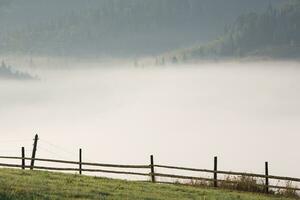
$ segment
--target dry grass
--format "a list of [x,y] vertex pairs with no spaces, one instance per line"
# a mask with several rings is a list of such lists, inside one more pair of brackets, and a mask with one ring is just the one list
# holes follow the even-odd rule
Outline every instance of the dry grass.
[[[293,198],[300,199],[299,193],[297,193],[297,191],[293,189],[287,189],[283,190],[277,190],[276,193],[280,195]],[[291,181],[287,181],[285,185],[285,187],[292,188],[298,188],[294,185],[293,185]]]
[[[226,176],[224,182],[220,182],[218,183],[218,187],[222,189],[241,191],[259,193],[266,193],[265,187],[263,186],[265,182],[261,179],[245,176],[236,176],[234,177],[230,176]],[[281,189],[273,190],[269,189],[269,194],[271,194],[279,196],[289,197],[295,199],[300,199],[299,193],[297,193],[297,191],[293,189]],[[213,187],[213,182],[209,181],[190,180],[187,184],[192,186],[199,187]],[[285,183],[285,187],[292,188],[297,188],[296,186],[291,183],[293,182],[288,181]]]

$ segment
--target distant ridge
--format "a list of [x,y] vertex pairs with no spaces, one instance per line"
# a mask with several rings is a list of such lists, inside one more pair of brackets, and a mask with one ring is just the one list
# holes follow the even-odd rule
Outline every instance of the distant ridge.
[[300,0],[293,0],[276,9],[270,5],[264,13],[260,14],[253,12],[241,15],[231,26],[227,27],[224,34],[215,40],[204,45],[200,45],[184,49],[179,49],[175,51],[166,53],[157,59],[157,63],[170,62],[184,62],[189,60],[208,59],[212,60],[219,59],[245,58],[249,57],[254,58],[300,59]]
[[16,54],[66,56],[129,56],[133,57],[158,55],[166,51],[192,45],[196,43],[205,43],[224,33],[224,26],[231,24],[241,14],[254,11],[260,13],[271,3],[275,5],[284,0],[204,0],[92,0],[85,1],[79,0],[13,0],[1,10],[0,25],[1,29],[0,36],[0,54]]
[[38,78],[27,73],[16,70],[15,70],[10,66],[5,64],[5,62],[1,62],[3,63],[0,66],[0,79],[8,79],[25,80],[33,80]]

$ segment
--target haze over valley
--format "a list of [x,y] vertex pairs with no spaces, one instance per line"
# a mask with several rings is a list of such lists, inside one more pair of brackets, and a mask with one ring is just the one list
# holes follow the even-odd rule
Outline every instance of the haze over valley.
[[271,174],[300,177],[297,165],[300,161],[298,154],[300,123],[300,70],[299,66],[300,50],[300,0],[268,0],[85,0],[0,0],[0,154],[16,156],[20,154],[20,147],[25,146],[28,156],[31,152],[33,135],[38,133],[41,140],[37,153],[38,157],[78,160],[78,148],[83,148],[85,161],[112,163],[149,163],[149,155],[153,154],[159,163],[211,169],[213,165],[213,156],[219,156],[220,169],[264,173],[264,161],[269,161]]

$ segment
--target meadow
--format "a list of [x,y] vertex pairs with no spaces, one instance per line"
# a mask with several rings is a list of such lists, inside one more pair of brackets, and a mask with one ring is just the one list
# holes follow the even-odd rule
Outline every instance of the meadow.
[[179,185],[155,184],[148,182],[140,182],[111,179],[87,176],[82,176],[75,174],[68,174],[39,171],[27,171],[8,169],[0,169],[0,200],[37,200],[41,199],[45,200],[88,199],[107,199],[122,200],[126,199],[135,200],[204,200],[287,200],[291,199],[280,196],[270,195],[234,191],[219,189],[210,189],[203,187],[198,187]]

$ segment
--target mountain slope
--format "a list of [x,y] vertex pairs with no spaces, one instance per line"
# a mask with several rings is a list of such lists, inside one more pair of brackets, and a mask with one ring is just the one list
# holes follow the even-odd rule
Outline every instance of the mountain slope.
[[[268,6],[270,0],[184,0],[153,0],[149,1],[133,0],[89,0],[85,1],[77,0],[12,0],[0,20],[0,53],[5,54],[11,53],[50,55],[120,55],[129,55],[133,56],[157,54],[172,49],[209,41],[222,33],[226,24],[231,24],[237,16],[245,12],[260,11]],[[274,5],[285,0],[273,0]]]
[[7,79],[24,80],[30,80],[37,79],[37,77],[34,77],[27,73],[16,70],[14,70],[11,66],[7,66],[3,61],[2,64],[0,66],[0,79]]
[[237,58],[250,57],[288,58],[300,58],[300,0],[294,0],[279,8],[274,8],[270,6],[264,13],[260,14],[252,12],[252,13],[241,15],[231,27],[229,27],[223,35],[217,39],[207,44],[194,47],[188,49],[180,50],[167,54],[162,58],[171,61],[195,59]]

